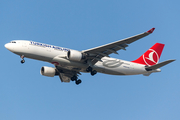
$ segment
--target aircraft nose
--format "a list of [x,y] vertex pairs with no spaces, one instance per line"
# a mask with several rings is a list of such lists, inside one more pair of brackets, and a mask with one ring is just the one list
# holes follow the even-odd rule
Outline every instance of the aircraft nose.
[[4,45],[6,49],[7,49],[11,51],[12,49],[12,45],[9,43],[8,43]]
[[6,46],[4,47],[8,49],[8,43],[3,46]]

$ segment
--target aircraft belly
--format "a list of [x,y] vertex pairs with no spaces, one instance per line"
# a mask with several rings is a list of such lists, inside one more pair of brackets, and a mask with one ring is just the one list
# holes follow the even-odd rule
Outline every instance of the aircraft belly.
[[34,54],[30,54],[28,53],[23,55],[25,56],[25,57],[38,60],[44,61],[48,62],[52,60],[52,58],[48,56],[38,55]]
[[65,58],[62,58],[57,56],[53,58],[52,61],[53,62],[55,62],[57,66],[70,70],[78,71],[85,72],[85,71],[88,66],[88,65],[81,62],[71,61]]

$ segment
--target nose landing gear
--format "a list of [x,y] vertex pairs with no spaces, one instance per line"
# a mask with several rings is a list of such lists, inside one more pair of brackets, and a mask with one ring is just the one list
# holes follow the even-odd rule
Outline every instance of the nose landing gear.
[[21,61],[22,65],[25,61],[24,59],[24,55],[22,55],[20,56],[22,60]]

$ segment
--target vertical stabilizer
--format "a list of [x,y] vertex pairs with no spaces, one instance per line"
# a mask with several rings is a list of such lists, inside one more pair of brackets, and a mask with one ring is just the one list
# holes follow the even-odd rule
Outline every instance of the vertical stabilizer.
[[137,59],[133,61],[132,62],[145,65],[150,66],[157,64],[159,60],[164,47],[164,44],[158,43],[157,43],[154,45],[148,50],[140,57]]

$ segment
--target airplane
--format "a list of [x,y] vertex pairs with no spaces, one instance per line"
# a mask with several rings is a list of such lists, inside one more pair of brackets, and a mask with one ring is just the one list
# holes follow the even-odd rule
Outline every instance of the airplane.
[[176,60],[173,59],[169,60],[159,63],[158,63],[165,44],[160,43],[156,43],[141,56],[137,59],[133,61],[127,61],[110,57],[109,55],[113,53],[118,54],[117,51],[120,50],[125,50],[128,45],[152,33],[155,29],[154,27],[146,32],[124,39],[97,47],[85,50],[79,51],[47,44],[32,41],[24,40],[14,40],[9,43],[5,44],[5,48],[21,57],[21,63],[25,62],[24,57],[38,60],[48,62],[54,65],[54,67],[43,66],[40,70],[41,75],[50,77],[59,76],[61,82],[67,82],[74,81],[78,86],[82,81],[78,78],[82,71],[84,73],[90,73],[93,77],[97,72],[101,73],[113,75],[132,75],[143,74],[144,76],[148,76],[152,73],[158,72],[162,71],[159,68],[168,64]]

